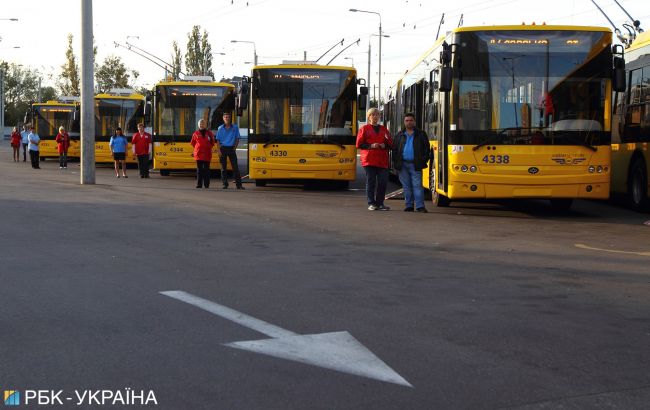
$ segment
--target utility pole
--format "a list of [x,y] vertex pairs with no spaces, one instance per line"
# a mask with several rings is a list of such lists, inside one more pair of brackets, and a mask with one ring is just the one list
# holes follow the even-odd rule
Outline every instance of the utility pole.
[[95,138],[94,103],[94,71],[93,62],[94,58],[93,47],[93,31],[92,0],[81,0],[81,40],[82,44],[81,57],[81,180],[81,184],[95,184]]
[[0,135],[0,139],[4,139],[5,133],[5,117],[4,113],[5,109],[5,104],[4,102],[5,98],[4,93],[5,93],[4,89],[5,75],[4,69],[0,68],[0,131],[1,131]]

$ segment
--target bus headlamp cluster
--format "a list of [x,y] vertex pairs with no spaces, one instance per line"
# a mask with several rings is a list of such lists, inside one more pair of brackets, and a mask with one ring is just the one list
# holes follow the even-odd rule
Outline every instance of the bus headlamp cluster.
[[608,171],[608,167],[599,165],[598,166],[590,165],[588,168],[588,172],[591,173],[607,173]]
[[464,173],[469,172],[473,173],[477,172],[477,166],[475,165],[468,166],[466,165],[455,165],[454,168],[454,170],[463,172]]

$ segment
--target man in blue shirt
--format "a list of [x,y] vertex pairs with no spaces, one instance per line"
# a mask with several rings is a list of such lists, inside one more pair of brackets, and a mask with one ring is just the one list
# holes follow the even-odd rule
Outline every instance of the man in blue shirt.
[[28,135],[28,147],[32,168],[36,169],[40,169],[39,159],[40,161],[39,152],[40,137],[35,131],[33,126],[30,126],[30,131]]
[[404,117],[404,123],[405,129],[401,130],[394,139],[392,156],[395,169],[399,171],[399,178],[403,188],[406,205],[404,211],[409,212],[416,211],[426,213],[427,211],[424,205],[424,193],[422,185],[422,170],[427,167],[431,154],[428,137],[424,131],[420,130],[415,127],[415,116],[411,113],[406,113]]
[[219,127],[216,134],[216,138],[219,143],[221,171],[221,177],[224,189],[228,189],[227,168],[227,161],[230,159],[235,179],[237,189],[243,190],[240,173],[238,168],[236,150],[240,138],[240,134],[238,126],[231,123],[231,114],[226,111],[223,115],[224,124]]

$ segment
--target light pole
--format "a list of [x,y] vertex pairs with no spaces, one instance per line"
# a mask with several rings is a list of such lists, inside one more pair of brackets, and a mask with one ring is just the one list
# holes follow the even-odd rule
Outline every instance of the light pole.
[[381,66],[381,62],[382,58],[381,54],[382,50],[382,21],[381,14],[377,12],[364,10],[354,9],[352,8],[348,11],[355,12],[359,12],[373,14],[377,15],[379,18],[379,72],[378,77],[379,99],[377,103],[379,107],[379,101],[381,98],[381,73],[382,75]]
[[350,60],[351,60],[351,64],[353,68],[354,66],[354,61],[353,57],[346,57],[343,59]]
[[235,40],[231,40],[231,43],[245,43],[252,44],[254,48],[254,65],[257,66],[258,62],[258,57],[256,51],[256,47],[255,42],[251,41]]

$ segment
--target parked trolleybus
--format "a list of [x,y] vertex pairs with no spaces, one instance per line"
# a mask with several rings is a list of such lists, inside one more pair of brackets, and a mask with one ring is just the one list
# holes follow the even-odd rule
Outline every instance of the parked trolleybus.
[[35,132],[40,136],[39,153],[41,159],[50,158],[57,158],[59,156],[55,139],[59,131],[59,127],[64,126],[70,137],[70,145],[68,153],[68,158],[80,158],[80,142],[79,97],[60,97],[58,100],[32,104],[30,111],[26,115],[25,122],[33,125]]
[[[264,186],[267,182],[276,180],[304,182],[316,180],[336,181],[338,187],[345,188],[355,179],[356,167],[357,99],[357,84],[356,69],[349,67],[323,66],[309,64],[285,64],[281,65],[257,66],[252,69],[249,115],[249,174],[258,186]],[[245,97],[240,97],[240,103]]]
[[144,113],[145,97],[136,93],[130,89],[113,89],[106,93],[96,95],[94,99],[95,103],[95,159],[97,163],[108,162],[114,162],[109,145],[110,138],[114,133],[115,128],[119,126],[129,141],[129,145],[126,159],[127,163],[137,163],[137,159],[132,152],[130,141],[132,135],[138,131],[137,126],[138,123],[145,123]]
[[427,132],[431,141],[432,163],[423,176],[424,186],[430,188],[434,205],[447,206],[452,200],[466,198],[547,198],[556,208],[569,209],[574,198],[607,198],[610,190],[611,101],[613,89],[624,88],[623,66],[622,48],[612,46],[612,32],[605,28],[596,27],[523,25],[458,28],[439,40],[393,88],[389,102],[384,108],[385,118],[393,133],[400,129],[405,111],[415,113],[417,125]]
[[[170,171],[196,170],[196,163],[193,157],[193,148],[190,144],[192,134],[198,129],[198,121],[203,118],[216,135],[216,130],[223,122],[222,116],[224,112],[232,112],[234,108],[234,85],[229,83],[213,82],[210,77],[187,77],[182,81],[163,82],[156,84],[154,92],[153,123],[152,128],[154,168],[159,170],[161,175],[169,175]],[[211,169],[219,169],[219,154],[215,144],[211,165]]]
[[647,210],[650,205],[650,77],[650,32],[641,32],[625,52],[627,87],[624,93],[617,93],[613,117],[614,121],[612,145],[612,193],[624,194],[630,206],[637,210]]

